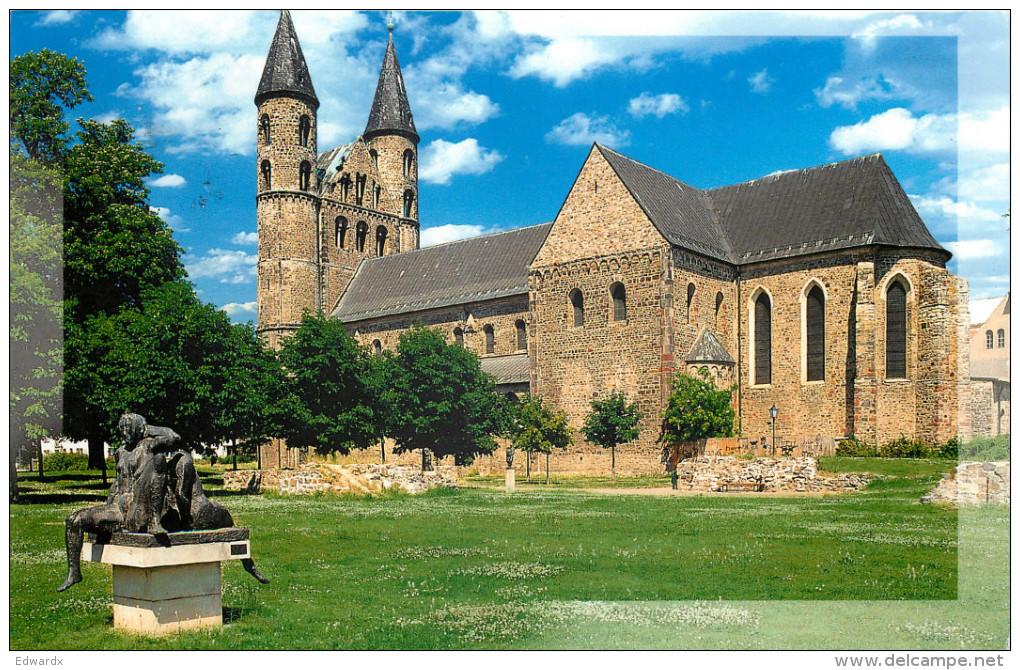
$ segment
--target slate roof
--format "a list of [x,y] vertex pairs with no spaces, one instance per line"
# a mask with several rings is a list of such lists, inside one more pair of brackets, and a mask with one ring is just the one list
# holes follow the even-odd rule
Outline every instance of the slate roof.
[[284,93],[301,95],[309,99],[316,109],[319,105],[305,60],[288,10],[282,10],[278,24],[264,68],[255,98],[255,105],[260,104],[263,99],[271,94]]
[[391,31],[389,38],[370,115],[363,135],[366,140],[376,135],[395,132],[410,137],[416,143],[420,140],[416,131],[400,67],[397,59]]
[[726,187],[700,190],[600,145],[595,144],[666,240],[677,246],[737,265],[826,251],[872,245],[927,248],[942,252],[947,260],[952,256],[932,237],[880,153],[813,168],[785,172]]
[[494,376],[498,385],[530,383],[530,367],[527,353],[494,356],[488,356],[480,358],[480,363],[482,371]]
[[734,364],[735,360],[709,329],[705,328],[695,341],[685,358],[685,362],[689,364],[708,363],[715,363]]
[[524,294],[528,293],[528,268],[547,236],[552,225],[548,223],[468,239],[362,261],[332,316],[346,323],[398,314]]

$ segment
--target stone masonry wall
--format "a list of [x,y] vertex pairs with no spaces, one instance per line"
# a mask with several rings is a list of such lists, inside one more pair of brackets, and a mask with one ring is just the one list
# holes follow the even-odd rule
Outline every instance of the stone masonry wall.
[[949,473],[945,475],[934,490],[921,498],[921,503],[941,502],[962,505],[969,505],[990,503],[1010,505],[1010,461],[1002,462],[971,462],[961,463]]
[[873,479],[868,475],[845,473],[832,477],[820,475],[816,459],[810,458],[795,458],[779,459],[757,458],[749,460],[728,456],[701,456],[682,461],[677,468],[680,489],[691,491],[720,491],[724,485],[733,483],[762,484],[764,492],[827,492],[832,493],[860,490]]

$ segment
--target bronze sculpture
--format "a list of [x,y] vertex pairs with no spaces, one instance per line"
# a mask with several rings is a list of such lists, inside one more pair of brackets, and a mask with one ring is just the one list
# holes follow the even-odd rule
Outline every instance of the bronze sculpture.
[[[180,447],[180,437],[171,429],[147,424],[144,418],[136,414],[125,414],[120,418],[117,429],[121,444],[115,453],[116,477],[105,504],[76,511],[67,517],[65,535],[68,565],[67,579],[57,590],[62,591],[81,581],[80,561],[85,532],[108,534],[122,530],[134,533],[146,532],[160,538],[166,538],[168,532],[230,528],[235,523],[224,506],[208,499],[197,476],[190,450]],[[242,559],[242,567],[262,583],[269,582],[250,559]]]

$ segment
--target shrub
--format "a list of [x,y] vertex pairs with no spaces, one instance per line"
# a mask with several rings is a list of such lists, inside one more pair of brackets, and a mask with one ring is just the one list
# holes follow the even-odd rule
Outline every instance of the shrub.
[[902,436],[881,446],[872,445],[859,440],[855,436],[851,436],[839,443],[836,450],[836,456],[855,457],[910,458],[956,458],[959,447],[958,439],[954,438],[942,445],[929,445],[921,441],[912,439]]
[[920,441],[911,439],[901,435],[900,437],[887,443],[881,447],[878,455],[882,457],[897,458],[923,458],[933,456],[933,451],[924,443]]
[[839,442],[836,451],[836,456],[855,457],[874,457],[878,456],[878,451],[877,447],[858,440],[855,436],[851,435],[846,439]]
[[1010,459],[1010,437],[1007,433],[990,438],[975,438],[959,448],[959,460],[971,460],[994,461]]
[[57,452],[52,454],[45,456],[43,461],[44,471],[58,472],[79,471],[83,471],[88,469],[88,455],[84,454],[60,452]]

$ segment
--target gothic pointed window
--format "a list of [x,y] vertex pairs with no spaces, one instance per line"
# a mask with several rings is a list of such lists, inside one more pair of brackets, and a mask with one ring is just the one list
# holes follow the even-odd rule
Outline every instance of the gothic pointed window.
[[999,329],[997,332],[997,348],[1005,348],[1005,333],[1004,329]]
[[406,218],[411,218],[412,214],[414,198],[414,193],[410,190],[405,190],[403,198],[403,216]]
[[362,221],[357,223],[356,232],[356,250],[363,253],[365,249],[368,227],[365,222]]
[[572,308],[572,322],[574,327],[579,327],[584,325],[584,300],[583,293],[578,289],[573,289],[568,295]]
[[463,331],[460,327],[456,327],[453,332],[454,336],[455,344],[462,347],[464,346],[464,335]]
[[344,248],[346,235],[348,230],[348,220],[344,217],[341,216],[336,218],[335,223],[335,231],[336,245],[338,249]]
[[610,293],[613,305],[613,320],[618,322],[622,321],[626,321],[627,317],[626,292],[624,285],[618,282],[611,285],[610,289]]
[[271,165],[269,160],[263,160],[261,164],[261,171],[265,189],[272,189],[271,169]]
[[754,384],[771,384],[771,302],[767,294],[763,291],[754,302],[754,334],[753,338],[754,354]]
[[387,236],[387,229],[383,226],[377,226],[376,235],[376,256],[383,256],[385,252],[385,248]]
[[310,187],[311,165],[308,161],[304,161],[300,164],[299,177],[299,189],[308,191]]
[[886,378],[903,378],[907,376],[906,364],[907,342],[907,317],[906,288],[898,281],[893,281],[888,287],[886,297]]
[[527,349],[527,340],[526,325],[523,320],[517,320],[515,324],[517,343],[517,350],[523,350]]
[[806,381],[816,381],[825,379],[825,301],[823,290],[816,284],[808,293],[806,304]]
[[267,145],[271,144],[270,121],[268,115],[263,115],[260,120],[260,124],[259,128],[260,132],[260,138],[263,144]]
[[485,343],[485,354],[494,354],[494,329],[492,325],[487,325],[484,327]]
[[309,143],[311,125],[309,117],[306,114],[300,117],[299,126],[299,142],[302,147],[307,147]]
[[403,174],[404,178],[411,178],[413,170],[414,155],[412,151],[409,149],[404,151],[403,156]]

